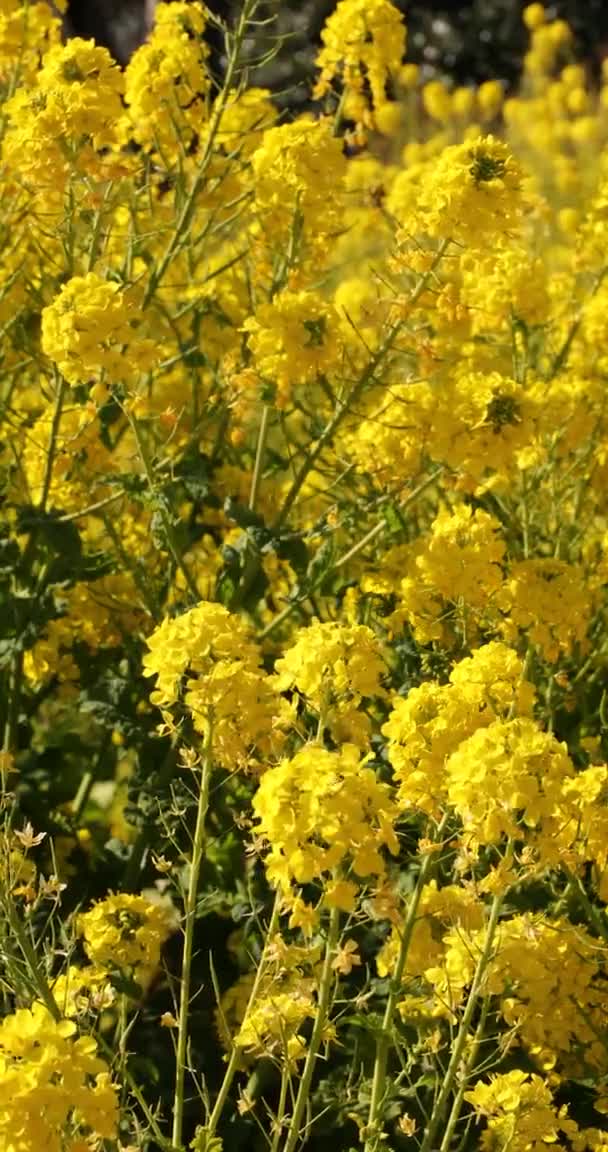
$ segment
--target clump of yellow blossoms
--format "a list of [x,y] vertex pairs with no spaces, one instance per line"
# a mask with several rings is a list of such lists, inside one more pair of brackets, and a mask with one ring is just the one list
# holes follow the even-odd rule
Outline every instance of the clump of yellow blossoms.
[[389,0],[341,0],[329,17],[322,33],[322,47],[316,62],[321,71],[315,90],[315,97],[322,98],[330,89],[333,81],[340,79],[344,89],[343,106],[344,115],[366,128],[375,126],[376,118],[388,103],[387,83],[399,77],[406,44],[406,30],[400,13]]
[[502,141],[488,135],[466,143],[448,146],[431,166],[427,179],[419,186],[415,215],[418,227],[430,236],[443,240],[453,240],[471,248],[479,248],[486,244],[489,237],[509,233],[521,223],[525,202],[522,187],[523,171],[507,145]]
[[478,622],[492,613],[493,603],[502,585],[502,562],[505,551],[500,522],[493,516],[482,509],[473,510],[470,505],[460,504],[452,510],[445,508],[440,511],[433,522],[428,537],[419,540],[412,550],[407,574],[401,582],[399,611],[408,619],[421,643],[441,639],[449,643],[447,624],[450,618],[450,611],[463,614],[472,639],[476,637]]
[[118,893],[99,901],[87,912],[78,917],[78,929],[83,938],[85,950],[92,963],[101,971],[130,971],[145,978],[147,972],[156,968],[159,964],[161,947],[172,931],[171,922],[164,908],[140,895]]
[[[59,42],[61,29],[58,16],[47,3],[39,2],[27,4],[13,3],[9,0],[0,10],[0,82],[9,86],[14,76],[18,76],[22,82],[32,83],[39,69],[40,55]],[[55,7],[61,10],[61,3]]]
[[314,981],[300,978],[296,985],[285,990],[272,991],[258,1000],[247,1013],[235,1039],[236,1045],[246,1053],[261,1056],[274,1056],[283,1054],[289,1062],[301,1059],[306,1055],[306,1042],[301,1030],[306,1022],[315,1018]]
[[55,300],[42,311],[41,349],[56,365],[69,384],[76,385],[99,381],[131,383],[154,362],[154,353],[152,343],[138,338],[141,314],[133,297],[123,292],[118,284],[103,279],[96,273],[90,272],[83,276],[72,277],[62,288]]
[[385,696],[382,681],[388,670],[381,648],[373,631],[362,625],[353,626],[315,621],[306,628],[300,630],[293,643],[275,665],[277,687],[282,691],[295,689],[308,707],[312,707],[339,741],[342,732],[348,732],[352,739],[368,736],[370,727],[366,717],[358,711],[363,701]]
[[207,17],[206,5],[196,2],[160,3],[156,6],[154,28],[148,41],[135,52],[125,71],[125,101],[128,112],[128,132],[144,148],[164,156],[169,149],[169,156],[176,148],[188,146],[205,117],[205,98],[210,82],[205,62],[209,51],[203,38]]
[[502,629],[505,636],[511,641],[516,638],[518,630],[525,631],[530,641],[541,649],[548,660],[556,661],[562,651],[570,653],[575,645],[585,648],[585,638],[593,608],[593,593],[586,583],[582,572],[565,561],[554,558],[535,557],[512,565],[498,601],[506,616]]
[[552,734],[540,731],[532,720],[523,718],[510,720],[497,720],[488,727],[478,729],[451,754],[445,766],[449,801],[462,820],[465,834],[475,844],[493,844],[503,838],[520,839],[533,832],[529,839],[541,853],[553,854],[553,841],[559,829],[558,804],[564,779],[572,773],[572,766],[564,745],[559,743]]
[[334,753],[314,743],[303,748],[290,760],[285,760],[264,774],[252,804],[259,821],[256,832],[270,847],[264,863],[269,880],[288,893],[292,883],[305,884],[317,879],[341,878],[347,880],[347,870],[351,867],[356,880],[340,888],[340,899],[351,905],[360,879],[385,873],[386,864],[381,851],[385,845],[392,853],[398,850],[398,842],[393,825],[397,812],[388,787],[379,782],[372,767],[367,764],[356,747],[346,744]]
[[331,118],[319,120],[304,119],[270,128],[264,132],[262,141],[251,157],[255,212],[264,231],[264,241],[280,245],[285,244],[295,228],[296,234],[304,228],[308,243],[314,246],[316,254],[324,249],[323,238],[340,228],[344,200],[342,189],[347,167],[342,142],[334,133]]
[[182,704],[191,718],[195,729],[212,739],[213,756],[222,766],[231,770],[251,764],[255,748],[270,751],[278,704],[271,680],[260,667],[261,653],[243,619],[220,605],[203,602],[180,616],[164,620],[147,640],[149,650],[144,659],[144,675],[156,677],[156,688],[151,694],[151,701],[168,715],[176,705]]
[[530,717],[534,700],[534,687],[523,678],[523,664],[516,652],[502,644],[494,642],[473,651],[471,656],[454,665],[447,684],[426,682],[412,689],[407,696],[394,698],[392,711],[383,727],[389,758],[399,784],[399,801],[404,808],[419,807],[433,814],[439,813],[446,800],[448,780],[446,765],[448,758],[476,733],[512,715],[524,718]]
[[73,169],[85,174],[96,169],[102,149],[117,147],[122,113],[123,76],[107,50],[89,41],[76,39],[65,45],[56,44],[50,48],[35,79],[35,86],[18,89],[6,105],[8,128],[2,146],[2,156],[9,169],[20,174],[38,195],[45,186],[59,191]]
[[0,1023],[0,1146],[7,1150],[18,1149],[22,1152],[40,1152],[41,1148],[64,1149],[68,1152],[79,1152],[86,1145],[82,1137],[89,1133],[97,1140],[114,1140],[117,1134],[118,1106],[116,1086],[112,1083],[107,1065],[97,1054],[97,1044],[91,1036],[76,1036],[76,1024],[69,1020],[54,1020],[47,1007],[35,1001],[31,1008],[21,1008]]
[[337,315],[324,299],[315,293],[283,291],[275,296],[272,302],[265,303],[245,322],[244,329],[248,334],[248,345],[251,351],[253,363],[263,383],[275,390],[277,407],[284,407],[296,390],[317,381],[319,376],[330,377],[340,370],[344,356]]
[[464,1094],[478,1116],[487,1118],[487,1127],[483,1134],[481,1148],[486,1149],[507,1146],[515,1152],[521,1152],[558,1140],[561,1132],[566,1137],[576,1137],[578,1127],[569,1119],[566,1107],[556,1107],[551,1090],[541,1077],[517,1070],[494,1076],[488,1083],[480,1082],[470,1091]]

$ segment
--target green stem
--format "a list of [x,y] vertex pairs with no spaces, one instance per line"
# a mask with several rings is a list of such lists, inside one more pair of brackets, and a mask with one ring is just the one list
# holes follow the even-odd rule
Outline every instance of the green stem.
[[485,943],[477,964],[465,1009],[441,1088],[425,1133],[419,1152],[429,1152],[434,1146],[438,1129],[442,1123],[455,1080],[460,1074],[462,1058],[469,1038],[471,1025],[480,995],[487,968],[491,958],[494,945],[494,939],[504,898],[504,893],[497,893],[493,899],[486,934]]
[[[173,1152],[171,1143],[165,1136],[156,1119],[154,1114],[149,1107],[136,1081],[128,1070],[128,1062],[124,1070],[124,1079],[130,1091],[140,1107],[160,1148],[165,1149],[169,1152]],[[111,1066],[116,1058],[116,1052],[99,1032],[96,1039],[99,1046],[104,1053]]]
[[[566,364],[573,344],[582,323],[584,304],[583,304],[578,315],[572,323],[563,343],[554,359],[548,379],[551,380],[555,378]],[[595,278],[589,293],[588,299],[585,303],[594,298],[597,293],[608,270],[604,267]]]
[[53,1018],[57,1021],[61,1020],[62,1015],[47,981],[40,968],[33,945],[21,920],[18,913],[10,901],[10,896],[6,911],[8,923],[26,964],[32,982],[40,999],[44,1004]]
[[[418,908],[423,889],[427,881],[435,853],[431,848],[424,856],[415,887],[410,899],[401,939],[400,950],[392,977],[380,1033],[377,1040],[370,1105],[366,1130],[365,1152],[375,1152],[383,1139],[380,1118],[385,1094],[387,1063],[392,1041],[393,1022],[399,996],[402,994],[402,978],[416,922]],[[447,822],[445,815],[437,830],[436,839],[439,840]]]
[[294,1152],[301,1135],[302,1122],[308,1102],[314,1072],[323,1034],[327,1021],[335,975],[332,965],[340,931],[340,911],[334,908],[330,911],[330,919],[323,968],[319,988],[317,1010],[303,1070],[283,1152]]
[[56,452],[56,446],[67,386],[64,377],[60,375],[58,383],[50,430],[49,445],[47,452],[45,471],[38,509],[41,513],[45,511],[52,481],[53,468]]
[[[338,570],[351,560],[387,528],[387,522],[384,517],[376,524],[353,546],[329,566],[307,589],[305,594],[298,598],[290,601],[283,610],[274,617],[257,636],[258,641],[262,641],[284,622],[301,603],[308,599],[320,584],[333,572]],[[443,465],[438,468],[400,502],[399,509],[401,513],[436,481],[443,470]]]
[[269,415],[269,406],[264,404],[262,411],[256,451],[256,455],[249,499],[249,510],[254,511],[259,489],[268,429]]
[[[241,1064],[242,1051],[237,1046],[233,1044],[226,1071],[211,1114],[205,1130],[208,1140],[213,1136],[220,1120],[235,1075]],[[278,924],[282,896],[278,889],[275,899],[270,922],[265,939],[264,947],[243,1018],[245,1020],[256,999],[264,972],[269,948],[272,945]]]
[[483,1003],[479,1022],[476,1032],[471,1052],[450,1112],[440,1147],[439,1152],[449,1152],[455,1128],[459,1120],[468,1084],[475,1069],[479,1048],[484,1035],[489,1005],[489,997],[486,997]]
[[205,846],[205,825],[209,802],[209,791],[212,767],[211,736],[210,731],[206,738],[202,759],[196,824],[195,828],[187,896],[184,913],[184,942],[181,973],[178,1030],[176,1049],[176,1072],[174,1098],[172,1140],[175,1149],[181,1149],[183,1124],[185,1077],[188,1045],[191,973],[194,933],[199,882]]
[[290,1080],[289,1066],[286,1061],[282,1064],[281,1075],[281,1082],[276,1116],[274,1122],[274,1130],[270,1152],[279,1152],[279,1147],[285,1119],[287,1097]]
[[[178,544],[171,519],[164,504],[162,498],[158,505],[169,550],[177,569],[182,572],[188,589],[196,604],[200,599],[196,582],[192,576],[185,562]],[[154,497],[156,489],[152,465],[148,453],[137,419],[132,412],[125,409],[128,421],[134,436],[150,492]]]
[[209,122],[204,150],[193,182],[165,252],[150,277],[144,300],[144,307],[150,302],[172,261],[187,239],[188,230],[195,214],[197,197],[204,183],[207,171],[213,156],[215,140],[232,87],[240,57],[240,53],[250,17],[255,9],[258,0],[244,0],[227,65],[223,86],[215,102]]
[[[389,331],[380,346],[372,356],[368,364],[346,400],[338,404],[332,417],[310,451],[306,455],[293,481],[274,526],[275,533],[282,526],[298,496],[306,478],[324,449],[331,444],[339,427],[361,395],[367,385],[374,377],[379,367],[392,347],[403,325],[403,320],[399,320]],[[429,268],[419,281],[407,302],[407,310],[411,309],[422,295],[440,263],[451,240],[449,238],[442,241]]]
[[[45,511],[51,487],[59,430],[67,386],[64,379],[61,375],[58,379],[45,464],[45,469],[37,511],[42,515]],[[19,650],[13,658],[10,676],[10,694],[3,737],[3,751],[10,753],[16,745],[16,737],[19,719],[23,673],[23,651]],[[21,560],[21,566],[26,579],[30,578],[32,565],[35,557],[38,531],[35,522],[31,529]],[[22,630],[27,622],[22,619],[21,622]],[[17,608],[20,602],[17,598],[15,602]],[[17,631],[20,631],[18,615]]]
[[[357,542],[345,553],[335,561],[330,570],[337,570],[351,560],[388,527],[385,516],[379,522],[375,525]],[[416,498],[433,485],[443,471],[445,466],[441,465],[436,469],[402,500],[398,504],[399,511],[403,512]]]

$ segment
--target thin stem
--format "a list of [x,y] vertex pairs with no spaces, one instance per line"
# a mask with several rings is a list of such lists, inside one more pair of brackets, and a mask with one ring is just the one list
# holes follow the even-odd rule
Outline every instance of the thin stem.
[[[198,602],[199,596],[197,585],[185,562],[178,544],[172,522],[162,499],[159,503],[159,508],[168,547],[176,566],[183,574],[187,587],[193,598],[194,602]],[[143,439],[137,418],[126,408],[126,415],[134,436],[150,492],[154,495],[156,486],[152,466],[145,443]]]
[[578,314],[572,323],[566,336],[553,362],[548,379],[551,380],[556,377],[566,364],[574,341],[579,331],[582,322],[584,305],[596,295],[608,270],[604,267],[595,278],[587,299],[583,304]]
[[[377,1039],[370,1105],[366,1128],[367,1134],[364,1152],[374,1152],[382,1140],[381,1111],[385,1094],[387,1063],[392,1041],[392,1027],[398,999],[402,991],[402,978],[416,922],[420,899],[436,853],[431,849],[424,856],[415,887],[410,899],[402,934],[399,953],[393,974],[380,1032]],[[437,829],[436,838],[439,841],[447,822],[446,815]]]
[[433,1148],[438,1130],[443,1121],[447,1105],[455,1081],[460,1072],[463,1054],[469,1037],[470,1029],[481,991],[487,968],[491,958],[494,945],[494,939],[504,898],[504,893],[496,893],[492,903],[484,946],[478,961],[460,1027],[454,1043],[448,1067],[419,1151],[428,1152]]
[[58,523],[69,523],[84,518],[97,512],[120,499],[124,497],[124,491],[119,491],[98,501],[79,511],[66,514],[58,518]]
[[202,759],[196,824],[195,828],[187,896],[184,913],[184,942],[181,973],[178,1031],[176,1047],[176,1073],[174,1097],[172,1141],[176,1150],[182,1147],[185,1077],[189,1032],[188,1026],[190,1003],[191,973],[194,933],[199,881],[205,845],[205,825],[209,802],[209,789],[212,769],[211,736],[210,731],[206,739]]
[[[137,1083],[129,1070],[127,1062],[123,1071],[124,1080],[140,1107],[160,1148],[166,1149],[170,1152],[174,1152],[170,1141],[166,1138]],[[104,1038],[102,1034],[98,1032],[96,1039],[99,1046],[112,1064],[116,1058],[116,1052]]]
[[39,504],[37,510],[41,513],[45,511],[52,481],[53,466],[55,460],[57,440],[61,419],[67,386],[64,377],[60,376],[59,378],[52,418],[49,441],[49,446],[47,452],[45,470]]
[[[386,518],[384,517],[375,525],[357,542],[345,553],[335,561],[330,570],[339,569],[353,558],[387,528]],[[398,504],[399,512],[404,511],[413,501],[433,484],[444,470],[444,466],[442,465],[436,469],[402,500]]]
[[[234,1077],[240,1066],[242,1053],[238,1046],[233,1045],[224,1077],[205,1131],[208,1140],[212,1137],[219,1123]],[[282,897],[279,889],[276,895],[270,922],[265,938],[265,944],[243,1018],[245,1020],[256,999],[264,972],[268,951],[273,941],[278,924]]]
[[301,1134],[302,1123],[308,1102],[313,1076],[319,1051],[329,1012],[332,991],[335,975],[332,965],[335,951],[338,942],[340,927],[340,911],[334,908],[330,911],[330,919],[323,967],[318,996],[317,1011],[293,1111],[283,1152],[294,1152]]
[[449,1152],[453,1135],[460,1116],[468,1083],[475,1070],[479,1048],[484,1035],[490,1000],[487,996],[483,1002],[481,1013],[470,1055],[451,1109],[446,1125],[439,1152]]
[[[300,597],[292,600],[272,619],[258,635],[258,641],[263,640],[287,619],[298,606],[311,596],[318,586],[333,572],[339,569],[352,559],[388,527],[384,517],[373,526],[361,539],[327,568],[320,575],[307,589],[306,593]],[[399,503],[399,509],[402,513],[420,495],[434,483],[444,469],[442,464]]]
[[59,1021],[62,1015],[48,983],[40,968],[35,951],[19,915],[9,900],[6,910],[7,919],[11,930],[18,944],[31,978],[39,997],[55,1020]]
[[[63,376],[59,376],[53,411],[40,498],[37,507],[37,512],[44,514],[50,492],[59,431],[67,386]],[[20,648],[13,658],[10,676],[10,697],[8,703],[6,720],[3,737],[3,751],[10,753],[16,744],[23,676],[23,652]],[[29,578],[36,551],[37,527],[35,523],[31,529],[21,561],[22,568]],[[16,598],[15,605],[18,610],[20,601]]]
[[[372,356],[368,364],[346,400],[338,404],[334,413],[322,433],[306,456],[295,476],[274,526],[275,532],[281,527],[291,510],[310,471],[325,448],[331,444],[339,427],[361,395],[368,383],[372,380],[385,357],[392,348],[404,322],[401,318],[389,331],[380,346]],[[449,238],[442,241],[429,268],[420,279],[406,304],[408,311],[412,308],[426,289],[451,241]]]
[[204,183],[208,167],[214,154],[215,140],[231,90],[240,58],[240,53],[249,20],[257,4],[257,0],[245,0],[240,15],[228,61],[223,86],[215,102],[209,122],[204,150],[191,188],[174,229],[170,240],[164,253],[150,277],[144,300],[144,307],[149,304],[173,259],[185,242],[196,208],[196,199]]
[[274,1130],[270,1152],[279,1152],[279,1147],[285,1119],[287,1097],[290,1080],[289,1066],[286,1061],[282,1064],[280,1090],[276,1116],[274,1122]]
[[249,509],[253,512],[258,495],[267,436],[269,417],[269,405],[264,405],[262,410],[256,451],[256,455],[249,499]]

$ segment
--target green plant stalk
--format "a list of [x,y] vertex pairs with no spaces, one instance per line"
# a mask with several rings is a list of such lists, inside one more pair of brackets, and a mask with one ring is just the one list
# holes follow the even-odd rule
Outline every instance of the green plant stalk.
[[269,405],[264,405],[262,409],[256,452],[254,468],[252,479],[249,501],[249,510],[254,511],[258,496],[266,444],[269,419]]
[[301,1127],[308,1101],[314,1072],[324,1030],[327,1022],[335,976],[332,965],[340,931],[340,910],[332,907],[330,917],[323,967],[319,989],[317,1009],[311,1036],[286,1140],[282,1152],[294,1152],[301,1135]]
[[475,971],[466,1006],[441,1088],[431,1115],[419,1152],[431,1152],[438,1129],[443,1122],[448,1101],[453,1089],[454,1083],[460,1072],[462,1058],[469,1037],[472,1020],[478,1003],[484,978],[491,958],[496,930],[505,893],[497,893],[492,903],[484,946]]
[[10,901],[9,897],[6,914],[10,929],[17,942],[30,975],[31,980],[39,996],[54,1020],[58,1021],[62,1018],[62,1014],[58,1006],[48,982],[41,970],[32,944],[18,913]]
[[[329,571],[336,570],[343,566],[352,559],[387,528],[387,521],[385,516],[374,526],[330,567]],[[413,490],[403,499],[398,504],[399,511],[403,512],[415,499],[434,484],[444,470],[444,466],[440,465]]]
[[[205,1133],[209,1140],[214,1135],[220,1120],[235,1075],[239,1068],[241,1057],[241,1050],[234,1044],[231,1052],[225,1074],[212,1111],[205,1129]],[[264,947],[243,1018],[245,1020],[256,999],[265,967],[268,950],[273,940],[278,925],[282,895],[278,889],[275,899],[272,913],[265,940]]]
[[49,438],[49,442],[41,495],[38,508],[41,513],[45,511],[52,480],[52,474],[56,451],[57,440],[67,387],[65,379],[59,376]]
[[176,1065],[173,1116],[172,1143],[177,1150],[182,1148],[185,1078],[189,1032],[189,1017],[191,978],[194,932],[199,882],[206,840],[205,825],[209,804],[209,792],[212,767],[212,734],[210,729],[206,738],[202,757],[197,814],[187,895],[184,913],[184,940],[180,987],[180,998],[176,1052]]
[[279,1146],[284,1125],[287,1097],[290,1080],[289,1068],[286,1062],[284,1062],[281,1069],[281,1082],[276,1116],[274,1119],[274,1130],[270,1152],[279,1152]]
[[579,331],[582,322],[584,305],[594,298],[598,291],[607,273],[608,269],[603,268],[595,278],[587,298],[578,314],[572,323],[568,332],[553,362],[548,378],[549,381],[555,378],[566,364],[573,344]]
[[[165,1149],[169,1152],[173,1152],[171,1142],[166,1138],[155,1117],[148,1105],[136,1081],[130,1072],[127,1064],[124,1070],[124,1079],[131,1093],[139,1105],[160,1148]],[[97,1042],[111,1066],[116,1057],[116,1052],[100,1033],[96,1037]]]
[[449,1152],[453,1135],[460,1116],[468,1083],[475,1069],[478,1052],[484,1034],[489,1005],[489,997],[485,997],[483,1004],[479,1023],[476,1031],[471,1053],[464,1072],[447,1121],[439,1152]]
[[[176,567],[182,572],[188,589],[192,596],[195,603],[200,599],[196,582],[192,576],[185,562],[178,545],[172,523],[161,502],[160,511],[167,543]],[[128,421],[134,436],[150,492],[154,495],[155,485],[153,470],[137,419],[132,413],[125,409]]]
[[206,174],[213,155],[213,149],[222,118],[232,87],[240,57],[240,53],[249,20],[257,5],[257,0],[244,0],[228,61],[223,85],[214,105],[209,122],[205,146],[192,186],[184,204],[170,241],[156,268],[152,271],[144,299],[144,308],[149,304],[172,261],[183,245],[195,212],[197,198],[205,179]]
[[[67,386],[62,375],[57,378],[57,388],[53,410],[45,467],[40,498],[37,509],[41,515],[45,512],[51,486],[53,469],[56,453],[57,441]],[[23,651],[18,651],[13,658],[10,676],[10,698],[8,702],[7,713],[3,737],[3,750],[9,754],[16,743],[16,733],[18,725],[23,675]],[[35,556],[37,531],[35,524],[31,529],[21,562],[24,572],[29,571]]]
[[[330,574],[338,570],[360,553],[363,549],[386,530],[388,524],[384,516],[358,541],[345,553],[336,560],[307,590],[306,595],[299,599],[290,601],[283,610],[274,617],[257,636],[258,641],[263,640],[287,619],[298,606],[303,603]],[[399,509],[401,513],[435,482],[444,469],[442,464],[400,502]]]
[[[415,887],[410,900],[402,934],[399,954],[391,982],[390,990],[386,1005],[380,1034],[377,1040],[369,1113],[366,1127],[368,1133],[365,1144],[365,1152],[375,1152],[382,1139],[380,1119],[385,1092],[387,1063],[392,1041],[392,1026],[398,998],[402,991],[401,982],[415,926],[420,899],[434,859],[434,852],[431,850],[424,856]],[[447,817],[443,817],[435,838],[439,839],[447,822]]]
[[[295,476],[273,528],[277,532],[283,524],[296,500],[307,477],[323,450],[331,444],[339,427],[361,395],[367,385],[373,378],[377,370],[392,347],[405,321],[399,320],[389,331],[345,401],[339,404],[314,446],[307,454]],[[442,241],[429,268],[420,279],[407,302],[407,309],[412,308],[424,292],[451,242],[450,237]]]

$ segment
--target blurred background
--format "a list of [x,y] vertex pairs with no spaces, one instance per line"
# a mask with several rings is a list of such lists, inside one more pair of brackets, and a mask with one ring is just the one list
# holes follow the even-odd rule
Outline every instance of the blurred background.
[[[408,60],[424,66],[425,78],[451,78],[458,86],[494,78],[502,80],[508,89],[516,85],[527,40],[520,15],[525,5],[517,0],[479,0],[469,3],[449,3],[444,0],[421,4],[396,0],[397,6],[404,12],[408,30]],[[274,17],[272,33],[262,28],[247,44],[248,57],[252,62],[267,50],[269,34],[279,41],[278,53],[271,63],[262,68],[253,68],[249,83],[270,87],[282,106],[298,108],[309,99],[309,85],[323,24],[335,5],[334,0],[262,0],[259,19]],[[154,0],[69,0],[65,34],[92,38],[106,46],[120,63],[125,64],[134,50],[145,38],[153,16]],[[604,55],[608,55],[608,3],[604,0],[559,0],[547,7],[548,15],[566,19],[576,35],[578,49],[592,74],[598,72]],[[208,7],[224,20],[232,20],[241,5],[233,0],[210,0]],[[220,75],[222,68],[221,36],[212,30],[209,35],[214,69]]]

